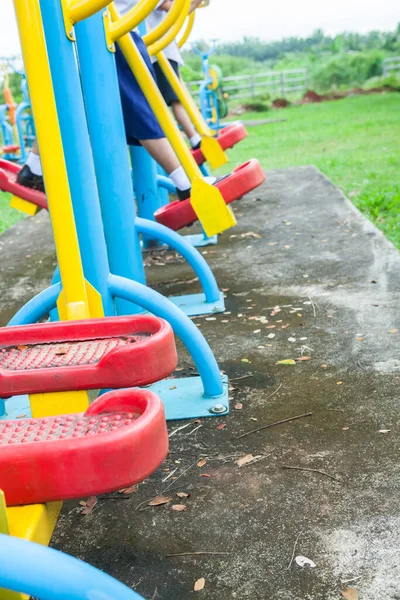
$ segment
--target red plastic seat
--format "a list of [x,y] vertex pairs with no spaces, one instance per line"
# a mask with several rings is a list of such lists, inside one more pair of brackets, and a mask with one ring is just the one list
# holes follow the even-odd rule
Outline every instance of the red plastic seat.
[[[232,148],[236,144],[247,137],[248,133],[244,125],[240,122],[236,122],[229,125],[220,130],[216,139],[219,143],[222,149],[225,150]],[[202,165],[206,160],[200,148],[196,150],[192,150],[192,154],[195,160],[198,165]]]
[[11,193],[20,198],[36,205],[41,208],[47,209],[47,201],[46,196],[43,192],[22,186],[16,182],[17,173],[21,170],[21,166],[18,165],[6,160],[0,159],[0,190]]
[[176,368],[177,356],[173,331],[166,321],[150,315],[133,316],[39,324],[4,328],[0,328],[0,397],[7,397],[20,394],[106,388],[118,388],[149,384],[167,376]]
[[85,413],[43,418],[0,421],[0,487],[5,493],[6,501],[9,506],[85,497],[106,493],[125,488],[143,480],[159,467],[168,452],[168,437],[163,406],[160,398],[151,391],[131,388],[109,392],[95,400]]
[[7,145],[2,147],[2,152],[5,154],[13,154],[19,151],[20,150],[20,146],[18,145]]
[[[238,167],[227,177],[216,184],[220,191],[227,205],[235,200],[239,199],[252,190],[258,187],[265,179],[265,174],[258,160],[253,159],[248,162]],[[174,230],[178,230],[189,225],[197,220],[196,214],[192,207],[189,199],[182,201],[174,201],[158,209],[154,214],[156,221]]]

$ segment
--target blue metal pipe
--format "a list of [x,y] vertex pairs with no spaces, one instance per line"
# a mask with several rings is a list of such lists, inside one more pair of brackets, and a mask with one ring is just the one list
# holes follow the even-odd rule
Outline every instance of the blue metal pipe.
[[155,222],[138,217],[136,223],[138,231],[143,234],[150,235],[160,241],[167,244],[182,255],[195,272],[198,277],[206,298],[206,302],[214,302],[218,301],[220,296],[218,286],[212,271],[203,256],[189,243],[181,236],[169,228]]
[[[157,177],[157,183],[158,187],[163,189],[172,194],[176,193],[176,188],[169,177],[164,175],[158,174]],[[168,195],[167,197],[167,201],[160,204],[162,206],[168,203]]]
[[[156,163],[145,149],[139,146],[129,146],[132,169],[132,179],[136,201],[137,209],[139,216],[154,221],[154,212],[160,207],[159,190],[157,183],[157,170]],[[142,236],[144,247],[151,247],[157,244],[154,240],[146,236]]]
[[[145,276],[139,238],[135,225],[136,212],[133,197],[133,192],[119,89],[117,75],[113,53],[107,50],[102,13],[101,12],[75,25],[82,86],[93,154],[109,261],[111,272],[145,284]],[[117,301],[117,313],[122,314],[130,314],[138,312],[139,308],[125,302]]]
[[43,23],[62,139],[80,249],[85,278],[102,295],[104,313],[109,316],[115,313],[113,302],[108,290],[107,281],[109,269],[95,174],[78,67],[74,50],[74,45],[66,36],[61,4],[52,0],[40,0]]
[[109,280],[110,291],[116,297],[122,297],[129,301],[134,302],[153,314],[168,321],[189,352],[196,366],[203,383],[205,396],[210,397],[217,397],[223,394],[222,378],[215,358],[207,342],[199,330],[194,324],[181,310],[160,294],[142,284],[114,275],[110,275]]
[[9,322],[7,326],[24,325],[36,323],[46,316],[56,307],[57,300],[62,290],[61,283],[56,283],[35,296],[19,310]]
[[141,596],[112,577],[78,559],[38,544],[2,534],[0,538],[0,587],[19,592],[45,600],[108,600],[114,599],[123,600],[144,600]]

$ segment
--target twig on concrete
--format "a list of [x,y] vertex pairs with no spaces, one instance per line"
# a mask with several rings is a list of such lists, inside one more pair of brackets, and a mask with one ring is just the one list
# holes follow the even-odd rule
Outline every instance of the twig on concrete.
[[167,554],[166,557],[180,557],[184,556],[201,555],[227,555],[231,554],[228,552],[224,552],[204,551],[198,551],[196,552],[187,552],[181,553]]
[[229,379],[230,382],[235,381],[236,381],[248,378],[253,376],[253,374],[248,374],[238,377]]
[[242,434],[236,437],[237,440],[246,436],[274,426],[288,422],[302,418],[312,416],[312,412],[311,412],[299,415],[285,419],[269,424],[263,426]]
[[165,482],[173,476],[176,471],[177,471],[178,467],[176,467],[173,471],[168,474],[162,481],[163,484]]
[[191,422],[176,428],[170,433],[168,437],[170,438],[178,432],[192,425],[192,422]]
[[197,431],[199,429],[204,425],[201,424],[199,425],[192,430],[185,435],[190,435]]
[[308,297],[313,309],[313,316],[316,317],[316,311],[315,306],[317,306],[313,301],[311,297],[310,296]]
[[358,580],[362,578],[362,576],[357,576],[355,577],[354,577],[350,579],[345,580],[341,580],[341,584],[345,584],[353,582]]
[[293,562],[298,541],[303,532],[301,531],[300,531],[295,541],[291,558],[290,562],[287,568],[289,571]]
[[333,480],[340,482],[341,480],[334,476],[329,474],[324,471],[316,469],[304,467],[293,466],[285,465],[281,465],[281,468],[286,469],[295,470],[299,470],[313,472],[321,474]]

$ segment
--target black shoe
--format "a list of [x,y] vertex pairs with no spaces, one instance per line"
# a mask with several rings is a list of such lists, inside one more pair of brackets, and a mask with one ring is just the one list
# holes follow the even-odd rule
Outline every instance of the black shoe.
[[176,189],[177,200],[182,201],[189,199],[191,194],[191,188],[187,188],[189,189],[183,190]]
[[[181,190],[177,189],[176,192],[177,197],[179,201],[183,201],[189,199],[191,194],[191,188],[189,188],[185,190]],[[228,174],[216,177],[215,180],[212,185],[215,185],[220,182],[231,175],[230,174],[229,172]]]
[[45,191],[43,177],[33,174],[29,166],[28,165],[24,165],[18,174],[16,179],[17,183],[25,187],[37,190],[43,192]]
[[191,147],[191,150],[194,151],[199,150],[201,147],[201,141],[196,144],[196,145]]

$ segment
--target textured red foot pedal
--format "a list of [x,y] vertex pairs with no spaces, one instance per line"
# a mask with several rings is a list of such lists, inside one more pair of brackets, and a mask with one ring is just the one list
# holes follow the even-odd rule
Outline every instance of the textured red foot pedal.
[[44,418],[0,421],[0,488],[4,491],[8,505],[28,504],[82,497],[106,493],[128,487],[148,477],[163,461],[168,450],[168,437],[163,406],[160,398],[151,391],[131,388],[109,392],[98,398],[85,413]]
[[[265,174],[258,160],[252,159],[237,168],[227,177],[216,184],[220,191],[226,204],[229,204],[235,200],[239,199],[243,196],[259,186],[265,179]],[[156,221],[174,230],[178,230],[196,221],[197,217],[192,207],[189,199],[182,201],[175,201],[168,204],[157,210],[154,214]]]
[[47,209],[47,201],[46,196],[43,192],[22,186],[16,182],[16,178],[21,168],[20,166],[11,162],[1,159],[0,160],[0,189],[10,193],[22,199],[32,203],[41,208]]
[[[247,137],[248,133],[244,125],[240,122],[236,122],[229,125],[220,130],[216,139],[219,143],[222,149],[225,150],[232,148],[236,144]],[[202,165],[206,160],[200,148],[196,150],[192,150],[192,154],[195,160],[198,165]]]
[[136,385],[143,385],[162,379],[170,374],[177,365],[177,357],[174,337],[171,327],[166,321],[150,315],[138,315],[134,316],[39,324],[0,328],[0,397],[22,394],[89,389],[130,387]]

